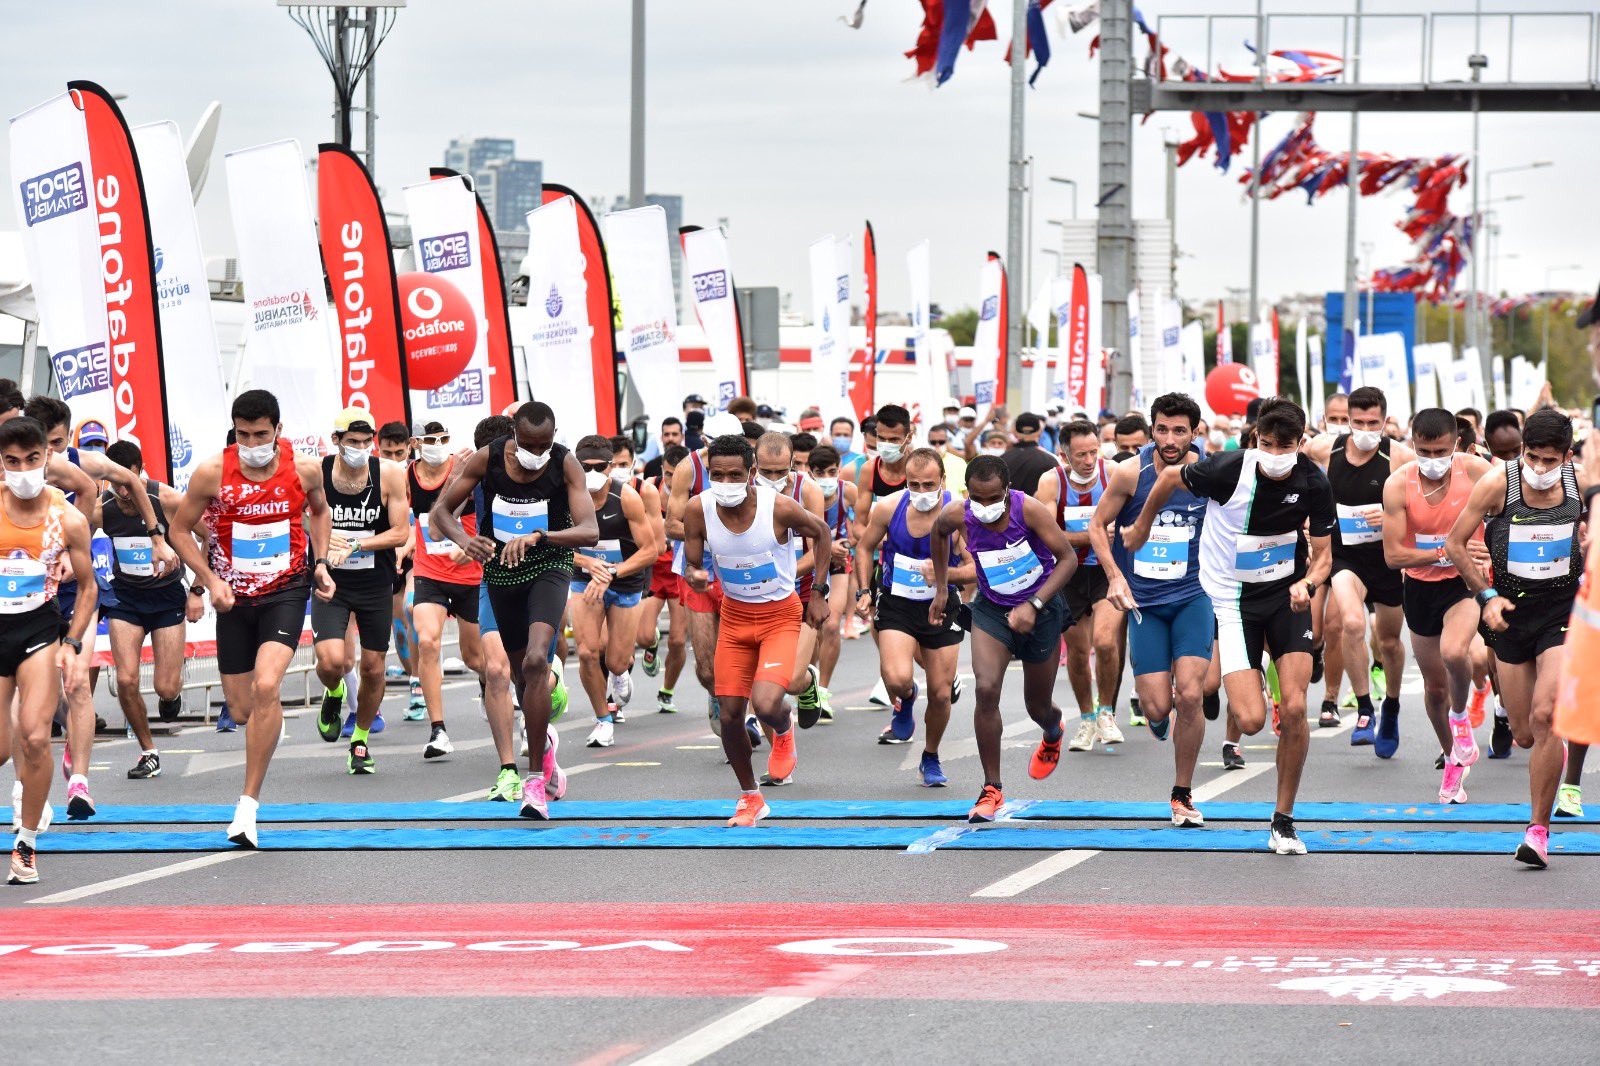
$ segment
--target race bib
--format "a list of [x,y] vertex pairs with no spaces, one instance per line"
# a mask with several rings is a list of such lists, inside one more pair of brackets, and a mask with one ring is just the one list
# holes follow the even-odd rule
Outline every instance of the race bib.
[[913,600],[928,601],[933,599],[934,591],[916,560],[904,560],[897,556],[894,561],[889,590],[894,595]]
[[[1444,547],[1446,534],[1441,533],[1437,534],[1417,533],[1415,537],[1416,548],[1421,551],[1436,552]],[[1453,567],[1453,563],[1446,558],[1441,558],[1432,563],[1433,567],[1446,568]]]
[[1042,578],[1044,571],[1041,563],[1029,542],[1023,540],[1004,548],[976,553],[977,562],[990,591],[1003,595],[1013,595],[1030,589]]
[[742,557],[715,556],[714,565],[719,581],[723,584],[725,593],[737,599],[750,600],[762,600],[786,590],[771,552],[764,552],[754,556]]
[[369,570],[375,568],[375,556],[371,553],[358,549],[354,549],[345,560],[334,568],[343,571]]
[[1382,535],[1380,530],[1371,527],[1363,513],[1357,513],[1371,511],[1375,505],[1350,506],[1343,504],[1336,504],[1341,543],[1345,545],[1352,545],[1381,542]]
[[1064,530],[1069,533],[1085,533],[1089,531],[1091,519],[1095,509],[1093,505],[1086,506],[1068,506],[1063,509]]
[[242,574],[270,576],[287,572],[290,564],[290,532],[288,519],[255,525],[235,521],[232,526],[232,559],[235,570]]
[[1240,535],[1235,542],[1235,561],[1234,576],[1239,582],[1258,583],[1277,581],[1292,575],[1295,563],[1297,533],[1291,532],[1285,534],[1256,536]]
[[429,517],[426,513],[417,517],[418,527],[418,536],[425,554],[430,555],[449,555],[456,547],[455,543],[448,538],[432,539],[429,526]]
[[112,537],[112,545],[117,569],[121,574],[131,577],[155,577],[152,539],[146,536]]
[[504,542],[539,531],[548,531],[548,501],[518,502],[495,496],[491,507],[495,539]]
[[1520,524],[1512,523],[1509,527],[1508,556],[1507,570],[1513,575],[1524,579],[1543,580],[1563,578],[1570,573],[1570,556],[1574,527],[1572,523],[1549,525]]
[[47,572],[45,564],[37,560],[23,558],[0,560],[0,614],[18,614],[33,610],[47,602],[46,592]]
[[1193,538],[1193,528],[1187,525],[1177,526],[1164,526],[1152,528],[1148,540],[1134,555],[1133,571],[1135,575],[1145,579],[1169,581],[1186,577],[1188,569],[1189,545]]
[[602,561],[614,566],[621,563],[623,558],[619,539],[601,539],[595,546],[578,549],[579,553]]

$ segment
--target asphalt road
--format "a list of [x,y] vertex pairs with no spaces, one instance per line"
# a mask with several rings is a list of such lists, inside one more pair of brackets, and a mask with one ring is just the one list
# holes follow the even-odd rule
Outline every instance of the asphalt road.
[[[1544,1054],[1585,1061],[1599,1038],[1600,924],[1594,904],[1599,858],[1558,855],[1547,872],[1524,871],[1507,854],[1451,855],[1158,851],[766,850],[686,849],[227,851],[220,825],[95,825],[55,828],[41,840],[41,885],[0,890],[0,992],[11,1031],[28,1031],[55,1062],[86,1062],[126,1054],[182,1061],[321,1062],[377,1054],[420,1063],[499,1053],[562,1062],[1009,1061],[1078,1055],[1106,1061],[1381,1061]],[[309,712],[292,720],[269,777],[265,802],[355,804],[477,798],[496,770],[474,683],[461,681],[446,692],[455,756],[424,763],[425,724],[400,722],[401,690],[388,702],[389,728],[374,740],[377,776],[347,777],[342,747],[320,742]],[[950,789],[922,790],[913,768],[921,747],[876,744],[888,715],[866,708],[876,660],[868,641],[848,642],[834,686],[837,723],[801,734],[796,783],[767,793],[772,800],[972,801],[980,781],[966,697],[942,747]],[[733,799],[737,788],[706,723],[691,668],[679,686],[680,715],[653,713],[655,683],[636,670],[633,712],[611,750],[584,749],[587,707],[580,693],[560,728],[573,801]],[[1034,783],[1024,769],[1038,732],[1024,717],[1015,673],[1005,707],[1007,796],[1013,800],[1166,801],[1172,751],[1139,728],[1115,752],[1068,753],[1053,778]],[[1424,807],[1436,801],[1435,745],[1423,719],[1418,678],[1406,676],[1400,754],[1389,762],[1348,744],[1349,729],[1315,730],[1301,800]],[[100,806],[233,803],[242,777],[243,737],[194,726],[163,740],[163,777],[129,782],[134,745],[118,737],[97,744],[90,785]],[[1199,803],[1272,801],[1271,735],[1246,740],[1246,771],[1223,773],[1213,724],[1196,784]],[[197,853],[53,854],[65,836],[114,830],[209,832],[220,850]],[[1473,805],[1526,802],[1526,758],[1518,751],[1506,762],[1481,761],[1468,780]],[[1465,833],[1520,831],[1520,825],[1438,824],[1329,824],[1384,840],[1417,828]],[[951,818],[771,821],[776,829],[871,824],[960,825]],[[625,837],[640,824],[716,826],[714,821],[652,818],[591,821]],[[1162,822],[1053,821],[1056,829],[1157,828]],[[289,829],[361,830],[362,824],[262,825],[263,844]],[[1265,822],[1214,823],[1204,833],[1245,828],[1265,836]],[[1073,706],[1063,674],[1056,699]]]

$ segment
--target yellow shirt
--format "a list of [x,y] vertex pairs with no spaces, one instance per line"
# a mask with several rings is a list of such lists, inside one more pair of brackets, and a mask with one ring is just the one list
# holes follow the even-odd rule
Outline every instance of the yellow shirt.
[[966,460],[947,451],[942,451],[946,488],[961,499],[966,497],[965,479],[967,464]]

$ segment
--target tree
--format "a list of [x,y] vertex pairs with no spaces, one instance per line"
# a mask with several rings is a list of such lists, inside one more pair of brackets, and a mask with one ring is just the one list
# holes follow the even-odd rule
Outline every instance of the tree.
[[976,326],[978,321],[978,313],[975,309],[968,307],[952,312],[945,312],[935,324],[947,331],[956,346],[970,346],[974,343]]

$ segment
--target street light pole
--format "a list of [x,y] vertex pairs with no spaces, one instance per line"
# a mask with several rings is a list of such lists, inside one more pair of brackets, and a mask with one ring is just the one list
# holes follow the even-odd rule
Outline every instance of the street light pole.
[[1014,412],[1021,410],[1021,350],[1023,335],[1023,295],[1021,286],[1025,279],[1025,271],[1018,268],[1024,254],[1023,227],[1026,159],[1024,155],[1026,78],[1025,63],[1027,48],[1026,23],[1028,0],[1014,0],[1011,49],[1008,182],[1008,227],[1005,268],[1012,274],[1007,289],[1006,379],[1007,396],[994,398]]
[[645,0],[632,0],[631,67],[630,90],[630,137],[629,204],[632,208],[643,207],[645,201]]
[[[1351,112],[1351,128],[1346,180],[1347,188],[1346,246],[1345,281],[1342,314],[1342,329],[1346,348],[1353,353],[1357,325],[1356,290],[1357,260],[1357,208],[1359,196],[1359,107]],[[1351,84],[1359,83],[1362,18],[1362,0],[1355,0],[1355,15],[1352,31],[1352,52],[1349,65]]]

